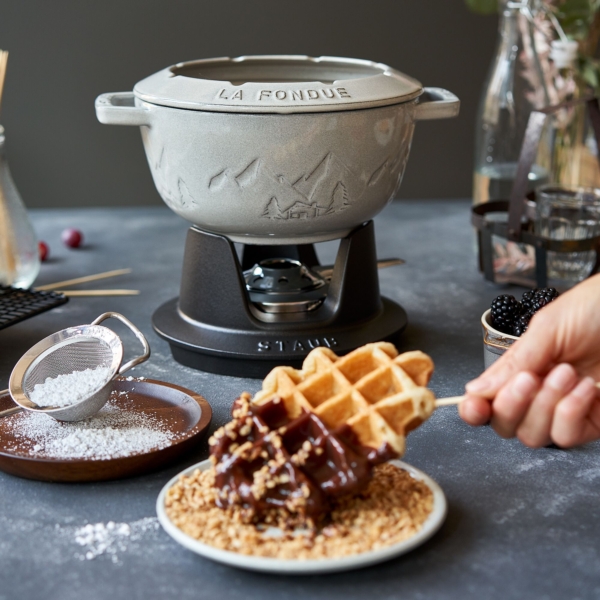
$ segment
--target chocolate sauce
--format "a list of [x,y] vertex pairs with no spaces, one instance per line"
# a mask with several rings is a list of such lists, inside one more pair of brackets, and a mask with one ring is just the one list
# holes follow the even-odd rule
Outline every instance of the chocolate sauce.
[[260,405],[251,404],[248,395],[242,395],[232,407],[233,420],[217,432],[211,442],[211,454],[216,464],[216,485],[220,490],[217,504],[224,508],[231,505],[240,505],[251,510],[255,521],[260,521],[270,509],[284,508],[307,518],[316,519],[327,511],[330,499],[347,494],[355,494],[364,488],[371,478],[373,466],[397,456],[388,444],[379,449],[368,448],[361,445],[352,429],[346,424],[332,431],[312,412],[302,412],[298,417],[289,418],[284,402],[277,398]]

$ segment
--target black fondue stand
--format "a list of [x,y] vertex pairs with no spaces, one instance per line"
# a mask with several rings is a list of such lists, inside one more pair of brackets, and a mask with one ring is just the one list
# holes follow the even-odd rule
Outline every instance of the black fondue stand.
[[366,343],[382,340],[396,342],[407,324],[407,314],[397,303],[380,296],[373,221],[369,221],[353,230],[349,235],[341,240],[326,297],[318,307],[306,312],[270,313],[261,311],[249,299],[244,272],[269,259],[291,259],[311,268],[318,268],[319,262],[313,244],[281,246],[244,245],[240,261],[234,245],[227,237],[203,231],[194,226],[189,229],[185,249],[180,296],[163,304],[153,315],[153,325],[158,334],[169,342],[174,358],[186,366],[215,373],[248,377],[264,377],[273,367],[281,364],[299,366],[311,349],[320,346],[330,348],[337,354],[344,354]]

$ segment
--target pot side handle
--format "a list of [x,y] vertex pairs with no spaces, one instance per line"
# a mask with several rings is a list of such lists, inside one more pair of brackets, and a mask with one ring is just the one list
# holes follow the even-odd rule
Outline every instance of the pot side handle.
[[133,92],[117,92],[115,93],[106,93],[99,96],[95,101],[96,114],[99,121],[104,124],[119,125],[150,126],[150,111],[135,105],[135,98]]
[[460,105],[460,101],[456,95],[444,89],[440,88],[426,87],[423,93],[419,98],[415,120],[425,120],[442,119],[456,117],[459,113]]

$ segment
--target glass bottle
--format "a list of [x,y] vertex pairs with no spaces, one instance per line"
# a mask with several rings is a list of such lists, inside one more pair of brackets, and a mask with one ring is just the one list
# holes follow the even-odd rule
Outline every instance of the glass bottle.
[[[509,198],[529,116],[532,110],[549,104],[543,73],[544,69],[537,48],[541,43],[539,30],[536,26],[532,0],[513,1],[503,0],[500,4],[499,36],[496,54],[485,84],[477,115],[475,153],[473,200],[475,204],[492,200]],[[529,174],[531,188],[547,181],[548,170],[536,163]]]
[[40,267],[38,243],[26,210],[11,176],[6,158],[4,128],[0,125],[0,284],[23,288],[29,287],[36,278]]
[[[509,199],[529,117],[533,110],[550,104],[544,78],[548,71],[549,46],[543,30],[547,24],[542,13],[536,10],[536,0],[501,0],[499,4],[500,12],[498,41],[495,55],[485,83],[477,115],[473,191],[473,203],[478,204],[492,200]],[[508,280],[515,281],[515,276],[527,275],[535,269],[534,249],[493,235],[494,262],[495,278],[499,283]],[[529,174],[529,189],[548,181],[547,165],[541,165],[536,161]],[[488,213],[487,219],[507,220],[507,213]]]

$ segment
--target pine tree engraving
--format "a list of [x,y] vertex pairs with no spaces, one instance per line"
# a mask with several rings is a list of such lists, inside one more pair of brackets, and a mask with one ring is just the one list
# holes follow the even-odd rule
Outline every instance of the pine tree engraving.
[[274,219],[280,219],[285,218],[281,211],[276,197],[272,197],[267,205],[263,214],[263,217]]
[[348,204],[348,196],[347,189],[341,181],[338,182],[332,194],[332,202],[330,208],[335,211],[339,209]]

